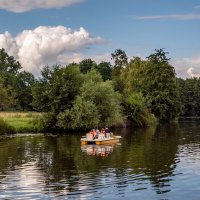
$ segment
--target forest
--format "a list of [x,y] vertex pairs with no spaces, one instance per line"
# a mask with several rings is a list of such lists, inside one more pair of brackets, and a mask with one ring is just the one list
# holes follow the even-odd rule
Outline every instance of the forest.
[[89,58],[83,60],[79,63],[71,63],[65,66],[58,65],[48,66],[44,66],[39,77],[35,77],[32,73],[23,70],[21,65],[14,57],[9,55],[4,49],[0,49],[0,111],[24,111],[22,112],[33,111],[42,113],[42,124],[43,130],[51,131],[60,130],[85,130],[92,127],[111,126],[122,126],[129,124],[136,126],[148,126],[157,122],[169,122],[181,116],[200,117],[200,78],[191,78],[183,79],[177,77],[174,67],[169,63],[170,59],[164,49],[157,49],[145,59],[138,57],[133,57],[129,60],[125,52],[121,49],[117,49],[111,54],[112,62],[102,62],[98,64]]

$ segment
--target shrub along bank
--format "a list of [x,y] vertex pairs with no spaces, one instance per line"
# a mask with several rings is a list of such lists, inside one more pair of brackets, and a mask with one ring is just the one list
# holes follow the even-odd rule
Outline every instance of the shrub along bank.
[[41,113],[27,112],[0,112],[0,135],[7,134],[19,133],[36,132],[42,131],[43,127],[42,126],[42,117]]

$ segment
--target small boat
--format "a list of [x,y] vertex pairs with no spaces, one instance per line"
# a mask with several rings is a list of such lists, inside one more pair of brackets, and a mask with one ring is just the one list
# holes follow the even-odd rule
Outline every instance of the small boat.
[[99,145],[104,144],[111,144],[119,142],[119,141],[121,137],[122,136],[113,136],[113,134],[112,133],[105,136],[105,135],[101,133],[99,134],[98,134],[97,138],[95,138],[89,133],[87,133],[85,137],[84,135],[81,139],[81,143],[82,145],[91,144],[95,144]]

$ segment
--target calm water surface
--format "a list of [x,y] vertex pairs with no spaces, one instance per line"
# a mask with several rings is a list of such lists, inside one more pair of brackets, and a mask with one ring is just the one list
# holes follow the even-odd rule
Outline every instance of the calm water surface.
[[45,199],[132,199],[137,200],[141,199],[160,200],[200,200],[200,121],[183,120],[182,122],[174,124],[143,129],[119,129],[114,131],[123,137],[120,143],[114,146],[94,146],[90,145],[80,146],[80,135],[51,136],[37,135],[21,135],[0,139],[0,199]]

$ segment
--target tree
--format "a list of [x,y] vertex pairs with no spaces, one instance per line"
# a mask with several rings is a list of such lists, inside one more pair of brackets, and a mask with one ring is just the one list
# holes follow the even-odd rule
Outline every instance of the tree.
[[1,87],[3,88],[1,94],[2,92],[2,99],[7,95],[8,95],[8,99],[5,101],[4,102],[5,104],[3,109],[13,109],[15,108],[17,104],[16,93],[17,76],[21,67],[20,63],[19,62],[15,60],[13,56],[9,56],[4,49],[0,49],[0,65],[1,83]]
[[147,100],[142,93],[142,89],[144,81],[145,78],[144,73],[146,69],[147,61],[145,61],[138,57],[134,57],[128,64],[126,68],[123,69],[120,77],[124,85],[124,92],[123,90],[124,98],[124,102],[123,102],[125,114],[130,121],[136,126],[146,126],[156,121],[154,115],[152,115],[151,110],[152,109],[149,109]]
[[[27,109],[31,109],[30,105],[32,100],[31,89],[34,78],[34,77],[31,73],[25,72],[26,71],[20,72],[22,68],[20,63],[14,59],[14,57],[7,54],[4,49],[0,49],[0,72],[3,79],[2,83],[5,88],[6,89],[9,96],[9,101],[10,103],[9,108],[15,109],[23,109],[23,111],[26,107]],[[9,109],[8,108],[6,105],[7,109]]]
[[66,109],[67,108],[71,108],[74,100],[75,98],[79,93],[80,88],[82,81],[82,77],[79,70],[78,66],[72,66],[69,66],[55,70],[52,74],[51,86],[49,92],[49,96],[51,104],[51,111],[55,112],[56,113],[60,112]]
[[63,129],[85,129],[83,130],[93,127],[97,127],[99,123],[99,114],[95,104],[92,101],[88,100],[87,101],[82,98],[81,96],[77,96],[76,100],[75,100],[73,105],[71,109],[67,109],[64,111],[59,113],[59,114],[57,117],[58,121],[57,123],[58,127],[62,128]]
[[5,51],[4,49],[0,49],[0,72],[4,79],[4,85],[6,86],[10,85],[10,86],[14,87],[16,83],[16,75],[20,72],[18,71],[22,68],[19,62],[15,60],[13,56],[9,56]]
[[14,92],[10,86],[5,87],[3,78],[0,75],[0,109],[1,111],[6,110],[13,107],[14,106],[16,102],[14,96],[15,98],[15,94]]
[[111,80],[112,76],[111,78],[112,74],[112,70],[110,62],[101,62],[100,64],[96,65],[95,69],[96,68],[98,70],[102,77],[104,81],[109,80]]
[[167,62],[171,59],[166,57],[166,56],[168,53],[169,52],[165,52],[163,47],[163,49],[162,49],[155,49],[155,53],[151,54],[147,57],[148,61],[150,61],[154,63],[160,63],[158,62],[169,63]]
[[181,97],[182,109],[182,113],[180,113],[184,116],[200,116],[200,79],[198,78],[189,78],[185,80],[179,78],[178,81],[180,97]]
[[70,129],[85,128],[83,129],[99,126],[109,126],[117,124],[122,122],[123,120],[121,104],[121,97],[118,92],[115,92],[110,81],[104,82],[99,74],[94,70],[92,70],[85,75],[83,84],[80,89],[80,94],[76,98],[71,109],[67,109],[58,115],[58,121],[57,125],[63,128],[72,128]]
[[59,113],[59,112],[72,107],[72,104],[80,88],[82,77],[78,66],[76,65],[72,65],[64,67],[54,66],[52,70],[49,70],[49,68],[44,68],[42,75],[43,77],[38,81],[36,83],[33,88],[33,98],[34,98],[33,102],[34,108],[40,111],[47,111],[55,113]]
[[89,100],[91,101],[95,104],[97,111],[98,109],[99,116],[100,126],[109,126],[123,122],[122,121],[122,109],[120,105],[121,103],[121,97],[118,92],[115,92],[112,85],[112,82],[108,81],[105,82],[101,81],[97,82],[89,81],[82,85],[80,92],[80,96],[85,100]]
[[155,118],[150,112],[146,103],[146,100],[141,93],[132,93],[132,94],[126,97],[124,101],[124,110],[127,117],[135,126],[146,126],[153,122],[155,122]]
[[59,114],[67,110],[72,108],[74,100],[79,93],[80,87],[82,83],[83,76],[80,72],[79,66],[75,65],[70,65],[65,67],[55,66],[50,70],[49,68],[45,68],[42,74],[44,76],[36,82],[33,88],[33,99],[34,97],[33,104],[34,108],[39,111],[45,112],[47,113],[44,118],[44,125],[47,130],[53,130],[61,128],[57,126],[57,122]]
[[95,61],[94,61],[90,59],[86,59],[82,60],[79,64],[81,73],[86,73],[91,70],[91,69],[96,67],[96,65]]
[[148,57],[148,61],[144,75],[145,77],[143,84],[143,87],[141,87],[143,95],[146,97],[150,105],[150,107],[152,111],[157,118],[162,121],[168,121],[174,118],[179,114],[181,109],[179,93],[178,92],[178,88],[176,80],[176,76],[174,68],[168,62],[169,58],[166,58],[166,52],[164,52],[161,48],[160,50],[156,50],[156,53],[152,54]]
[[126,92],[124,93],[141,92],[145,99],[148,107],[151,111],[159,120],[164,121],[168,121],[172,119],[177,116],[180,112],[181,108],[177,82],[176,80],[175,71],[173,67],[168,62],[168,57],[167,59],[164,50],[156,50],[156,53],[154,53],[149,56],[147,61],[144,61],[137,57],[130,61],[127,68],[123,69],[121,77],[124,83]]
[[121,68],[126,66],[128,62],[128,58],[125,52],[126,51],[124,51],[120,49],[116,49],[114,53],[111,54],[112,58],[113,59],[115,64],[114,63],[114,67],[118,67]]
[[35,81],[34,75],[30,73],[25,71],[21,71],[17,76],[17,83],[15,87],[16,89],[17,94],[16,94],[18,101],[19,104],[23,111],[26,109],[27,110],[32,110],[32,99],[33,101],[32,94],[32,87]]
[[144,74],[146,69],[147,61],[145,61],[138,57],[133,57],[135,58],[131,59],[126,68],[123,69],[121,74],[120,79],[122,80],[124,87],[124,93],[129,95],[136,92],[136,93],[141,92],[141,90],[143,86],[144,79],[146,78]]
[[9,96],[7,91],[3,84],[3,80],[0,76],[0,98],[1,96],[0,101],[0,110],[3,110],[8,107],[9,103]]
[[41,77],[40,79],[35,81],[32,87],[32,97],[33,95],[32,105],[35,110],[41,112],[46,112],[50,111],[50,98],[49,93],[51,85],[52,73],[52,71],[49,66],[45,66],[42,70],[41,73]]
[[21,66],[19,62],[15,60],[13,56],[9,56],[6,52],[5,49],[1,48],[3,49],[0,49],[0,71],[3,72],[8,72],[12,74],[17,74],[22,67]]
[[124,88],[123,82],[121,81],[120,77],[122,69],[125,68],[128,63],[128,58],[125,52],[126,51],[124,51],[120,49],[116,49],[114,53],[111,54],[112,58],[114,61],[114,67],[112,71],[112,79],[115,91],[119,91],[121,94]]

